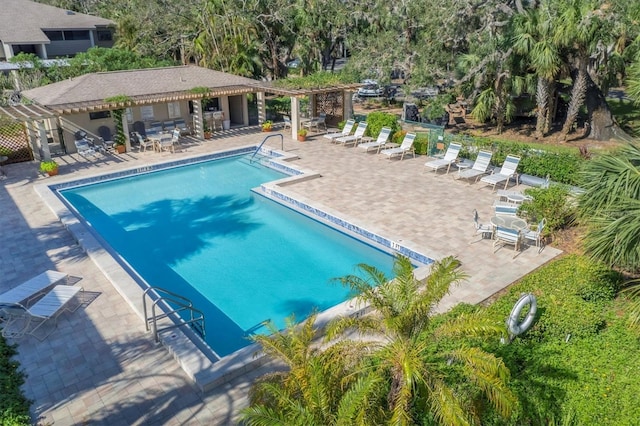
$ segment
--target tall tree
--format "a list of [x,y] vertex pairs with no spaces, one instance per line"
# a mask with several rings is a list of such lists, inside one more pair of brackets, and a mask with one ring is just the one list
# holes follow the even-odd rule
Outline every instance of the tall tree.
[[461,344],[454,348],[441,344],[443,340],[455,336],[497,335],[504,329],[488,323],[475,315],[459,317],[435,326],[431,325],[431,316],[436,306],[449,291],[451,286],[467,276],[458,270],[459,262],[451,256],[434,263],[428,278],[423,282],[416,280],[410,260],[399,256],[394,267],[394,279],[390,280],[380,271],[370,265],[359,265],[365,278],[353,274],[339,280],[355,292],[359,301],[367,304],[374,310],[370,315],[341,318],[328,325],[327,338],[334,338],[352,330],[360,332],[369,347],[378,367],[373,371],[388,384],[387,391],[388,424],[408,425],[417,424],[416,414],[431,416],[438,424],[455,425],[471,425],[478,416],[477,406],[472,403],[473,398],[464,401],[454,388],[461,376],[479,388],[501,415],[508,416],[517,402],[507,387],[509,372],[501,360],[478,348]]
[[554,33],[558,17],[554,16],[555,12],[550,6],[549,1],[543,1],[538,7],[515,15],[514,20],[514,50],[529,59],[533,72],[537,75],[536,92],[536,137],[544,137],[551,129],[552,112],[554,108],[552,96],[554,92],[555,81],[561,70],[562,60],[558,46],[554,39]]

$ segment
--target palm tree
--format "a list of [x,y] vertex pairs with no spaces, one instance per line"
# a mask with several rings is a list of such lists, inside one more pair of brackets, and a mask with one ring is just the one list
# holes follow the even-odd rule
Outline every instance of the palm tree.
[[583,172],[583,185],[585,189],[579,200],[579,212],[582,221],[589,226],[585,241],[585,247],[594,258],[601,260],[608,264],[636,272],[640,270],[640,146],[629,143],[617,152],[601,155],[587,163]]
[[554,13],[548,2],[544,1],[535,9],[517,15],[514,19],[514,50],[518,53],[524,55],[530,59],[531,66],[537,75],[536,96],[537,109],[536,114],[536,137],[543,137],[550,131],[553,107],[551,95],[553,94],[556,77],[560,71],[562,61],[558,46],[554,41],[553,32],[556,27]]
[[296,324],[293,317],[287,319],[286,329],[280,333],[273,324],[267,324],[271,335],[255,335],[254,340],[261,344],[263,350],[266,355],[282,362],[287,366],[287,370],[268,374],[260,378],[253,387],[250,394],[251,405],[241,412],[242,420],[248,425],[286,425],[290,426],[325,425],[361,425],[380,424],[382,414],[380,408],[382,402],[376,399],[381,382],[379,378],[372,374],[355,374],[362,358],[362,345],[339,343],[323,350],[313,345],[314,338],[318,331],[314,324],[317,317],[314,313],[302,325]]
[[416,280],[410,260],[400,255],[394,265],[395,278],[391,280],[374,267],[362,264],[358,266],[366,278],[353,274],[339,280],[358,295],[357,300],[370,306],[373,310],[370,315],[337,319],[327,327],[327,339],[333,339],[352,329],[371,339],[363,342],[371,350],[372,371],[387,383],[386,394],[389,424],[406,425],[417,423],[416,414],[432,416],[438,424],[457,425],[471,425],[478,414],[476,405],[471,402],[472,398],[463,400],[454,388],[459,385],[453,377],[463,376],[480,389],[492,405],[504,416],[509,416],[517,402],[506,385],[509,375],[508,369],[500,359],[478,348],[461,343],[452,349],[439,344],[454,337],[502,334],[504,329],[488,323],[477,315],[463,315],[436,326],[431,324],[431,316],[438,304],[449,291],[451,286],[465,279],[466,275],[458,269],[459,261],[451,256],[434,263],[428,278],[423,282]]
[[613,35],[610,21],[614,18],[608,17],[608,6],[595,0],[571,0],[562,6],[559,19],[555,20],[557,27],[555,31],[555,42],[568,50],[574,71],[572,91],[565,122],[562,129],[562,137],[566,139],[574,124],[581,108],[585,103],[588,87],[592,81],[589,75],[590,57],[604,46],[608,46]]
[[[592,257],[608,264],[637,274],[640,270],[640,146],[629,143],[617,152],[599,156],[587,163],[583,176],[585,192],[579,197],[579,212],[582,222],[588,226],[588,231],[585,237],[585,248]],[[640,326],[640,280],[629,281],[626,291],[634,301],[630,309],[630,319],[633,326]]]

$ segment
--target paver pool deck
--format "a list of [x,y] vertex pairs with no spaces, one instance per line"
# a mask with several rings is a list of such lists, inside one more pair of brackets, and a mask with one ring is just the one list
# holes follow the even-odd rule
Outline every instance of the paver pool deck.
[[[265,135],[255,130],[217,132],[213,140],[198,144],[189,144],[184,152],[171,153],[139,152],[102,156],[88,160],[77,154],[55,157],[60,165],[60,176],[47,178],[40,174],[36,162],[4,166],[8,178],[0,182],[0,293],[49,268],[83,278],[80,283],[92,299],[91,303],[72,314],[65,313],[60,316],[56,330],[42,342],[30,337],[19,340],[18,360],[26,374],[25,395],[33,401],[32,409],[35,423],[60,425],[87,424],[95,425],[184,424],[236,425],[238,410],[247,405],[247,394],[254,378],[275,367],[271,362],[205,394],[199,392],[169,353],[146,332],[143,323],[35,192],[34,186],[137,167],[197,153],[206,153],[260,142]],[[483,222],[488,222],[496,196],[489,186],[453,180],[454,173],[447,175],[424,170],[425,156],[390,161],[373,153],[365,154],[359,149],[333,145],[319,135],[302,143],[291,140],[285,132],[284,150],[300,157],[291,164],[320,173],[322,177],[288,185],[286,189],[304,199],[311,200],[397,241],[410,242],[411,246],[431,257],[457,256],[470,277],[442,301],[441,310],[460,302],[479,303],[561,253],[549,246],[539,253],[536,248],[527,246],[515,257],[512,247],[504,247],[495,252],[491,240],[478,240],[473,228],[472,209],[477,209]],[[281,142],[274,137],[267,145],[278,150]]]

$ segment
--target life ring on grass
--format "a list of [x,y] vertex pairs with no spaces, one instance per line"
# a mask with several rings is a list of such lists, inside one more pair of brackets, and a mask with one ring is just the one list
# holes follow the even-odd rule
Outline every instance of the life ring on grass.
[[[537,302],[535,296],[531,293],[522,295],[513,308],[510,315],[507,320],[507,326],[510,333],[515,336],[522,334],[532,326],[537,310]],[[529,310],[526,316],[522,322],[520,322],[520,316],[523,310],[528,304]]]

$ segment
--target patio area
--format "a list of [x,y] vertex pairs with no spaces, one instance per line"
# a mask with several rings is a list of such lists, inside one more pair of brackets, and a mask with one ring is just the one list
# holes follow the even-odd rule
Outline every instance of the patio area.
[[[278,366],[267,364],[203,395],[191,383],[178,364],[162,346],[156,345],[139,318],[34,191],[34,186],[142,166],[185,156],[259,143],[265,135],[256,128],[217,132],[213,139],[199,144],[190,143],[180,152],[132,152],[119,155],[110,154],[89,159],[74,154],[55,158],[60,165],[60,176],[47,178],[40,174],[37,163],[12,164],[4,167],[8,179],[0,181],[0,204],[4,207],[0,219],[3,241],[0,251],[0,293],[47,269],[55,269],[83,279],[78,283],[95,296],[91,303],[72,314],[62,314],[57,328],[43,343],[29,337],[19,341],[19,361],[27,376],[24,388],[27,397],[33,400],[33,415],[39,424],[94,424],[98,425],[173,424],[235,425],[239,409],[247,405],[247,393],[255,377]],[[492,240],[479,240],[473,229],[472,211],[477,208],[482,222],[489,223],[496,194],[487,185],[454,181],[453,175],[436,174],[424,168],[426,156],[406,157],[403,161],[391,160],[355,148],[333,145],[319,135],[308,137],[306,142],[292,141],[284,131],[284,151],[297,155],[296,166],[317,172],[322,176],[286,186],[287,192],[304,201],[310,201],[378,233],[410,246],[433,258],[455,255],[470,278],[447,297],[439,309],[444,310],[459,302],[479,303],[561,253],[552,247],[545,247],[540,254],[536,247],[526,246],[515,258],[513,249],[503,248],[494,253]],[[272,138],[266,145],[280,150],[280,138]]]

